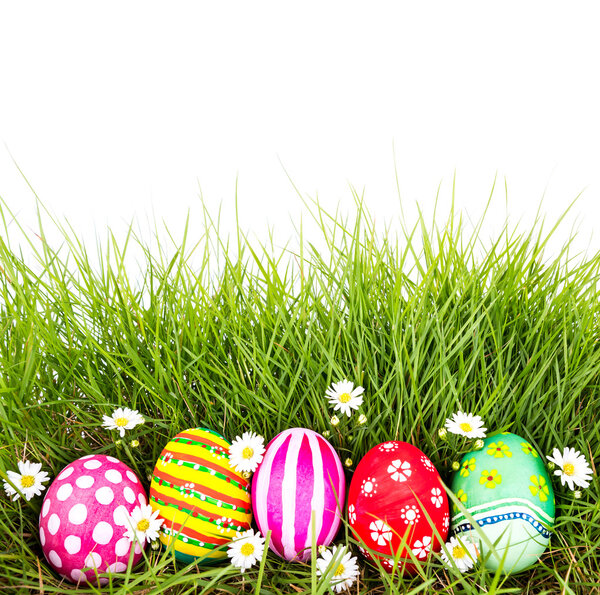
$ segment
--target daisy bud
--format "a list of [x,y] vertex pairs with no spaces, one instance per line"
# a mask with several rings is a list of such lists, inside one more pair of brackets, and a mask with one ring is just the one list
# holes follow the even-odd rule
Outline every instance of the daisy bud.
[[360,414],[358,418],[358,424],[363,425],[367,423],[367,418],[365,414]]
[[116,447],[117,446],[121,446],[122,445],[122,441],[121,439],[117,439],[115,442]]
[[347,458],[345,461],[345,466],[349,468],[350,467],[353,465],[353,462],[351,458]]
[[452,468],[454,471],[458,471],[460,468],[460,463],[458,461],[454,461],[452,464]]
[[331,418],[330,422],[334,427],[338,425],[339,425],[340,421],[338,417],[335,415],[334,414]]
[[326,430],[322,432],[323,438],[324,436],[326,438],[330,436],[331,432],[328,430]]
[[547,463],[547,467],[549,471],[553,471],[554,470],[556,466],[554,462],[550,461]]
[[447,440],[447,432],[446,428],[443,427],[438,429],[438,434],[439,438],[443,441]]
[[327,551],[327,546],[326,546],[322,544],[320,545],[319,545],[317,549],[319,554],[323,555],[322,554],[326,551]]
[[135,448],[139,447],[140,442],[136,439],[135,439],[130,442],[130,446],[133,448]]
[[474,442],[474,447],[476,450],[480,450],[484,448],[484,441],[481,439],[479,439]]
[[151,542],[151,549],[156,551],[156,550],[160,549],[160,542],[159,540],[155,540]]
[[575,490],[573,493],[573,497],[576,499],[581,499],[582,495],[582,492],[579,490]]
[[250,478],[252,474],[250,472],[246,471],[245,471],[243,473],[242,471],[242,476],[244,479],[248,479]]

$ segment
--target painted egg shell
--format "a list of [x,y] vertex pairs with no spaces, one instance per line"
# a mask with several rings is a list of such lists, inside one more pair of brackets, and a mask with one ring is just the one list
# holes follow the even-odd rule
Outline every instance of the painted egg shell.
[[359,549],[368,558],[376,557],[387,571],[392,571],[394,562],[393,557],[398,555],[401,568],[408,573],[415,572],[415,567],[406,548],[410,548],[416,559],[424,563],[431,551],[440,551],[440,540],[446,540],[450,521],[447,495],[442,485],[440,476],[428,457],[413,445],[400,441],[388,441],[370,449],[358,464],[350,485],[348,501],[348,520],[355,537],[365,545]]
[[485,438],[483,450],[468,453],[462,458],[460,470],[453,475],[452,490],[479,525],[481,530],[495,546],[498,556],[489,553],[489,549],[474,530],[466,516],[453,505],[452,531],[459,536],[466,536],[479,545],[487,569],[494,571],[498,569],[502,557],[506,554],[502,568],[505,573],[520,572],[535,563],[547,547],[555,513],[553,489],[543,461],[537,452],[526,440],[512,433],[505,433]]
[[183,562],[199,561],[203,563],[210,563],[227,558],[227,545],[238,531],[244,531],[250,528],[251,519],[249,485],[242,475],[230,467],[228,451],[231,445],[223,436],[211,430],[197,428],[186,430],[176,435],[163,449],[154,470],[150,490],[150,503],[154,511],[159,509],[159,518],[165,519],[159,540],[166,546],[172,545],[176,558]]
[[[74,583],[97,582],[97,573],[123,572],[127,568],[131,548],[135,547],[133,561],[134,565],[140,560],[142,551],[138,543],[133,544],[123,535],[128,528],[127,519],[136,506],[146,505],[146,495],[139,479],[129,467],[114,457],[101,455],[88,455],[76,460],[65,467],[53,481],[46,493],[39,518],[39,534],[44,554],[49,563],[61,575]],[[99,578],[101,584],[107,584],[108,578]]]
[[279,433],[267,446],[264,457],[253,477],[252,500],[256,523],[264,536],[271,529],[270,549],[285,560],[306,561],[311,556],[312,533],[311,516],[314,517],[316,544],[328,546],[333,540],[341,523],[341,510],[345,497],[345,476],[339,457],[329,442],[315,431],[302,428],[292,428]]

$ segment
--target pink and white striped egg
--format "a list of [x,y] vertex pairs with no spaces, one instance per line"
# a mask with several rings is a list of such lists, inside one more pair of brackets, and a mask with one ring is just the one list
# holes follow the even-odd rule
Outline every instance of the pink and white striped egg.
[[268,444],[262,461],[254,475],[252,486],[252,504],[255,520],[262,534],[272,531],[269,545],[272,551],[286,560],[303,561],[310,559],[312,538],[311,515],[314,514],[316,544],[328,546],[333,540],[339,528],[342,514],[340,508],[344,506],[346,485],[343,468],[339,457],[329,442],[319,434],[311,430],[302,428],[293,428],[281,432]]
[[[45,495],[39,519],[39,535],[44,554],[53,569],[68,580],[75,583],[96,582],[97,573],[123,572],[127,568],[131,548],[135,547],[133,564],[140,560],[142,550],[138,543],[133,544],[123,535],[127,527],[127,518],[134,508],[146,504],[146,494],[138,477],[128,466],[114,457],[102,455],[88,455],[76,460],[65,467],[54,480]],[[108,579],[104,577],[99,579],[100,584],[106,584]]]

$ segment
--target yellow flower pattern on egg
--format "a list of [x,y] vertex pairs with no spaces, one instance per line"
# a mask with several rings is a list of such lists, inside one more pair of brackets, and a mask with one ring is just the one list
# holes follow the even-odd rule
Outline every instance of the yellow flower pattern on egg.
[[492,456],[495,458],[512,457],[512,453],[508,445],[501,441],[496,442],[492,442],[488,447],[487,454]]

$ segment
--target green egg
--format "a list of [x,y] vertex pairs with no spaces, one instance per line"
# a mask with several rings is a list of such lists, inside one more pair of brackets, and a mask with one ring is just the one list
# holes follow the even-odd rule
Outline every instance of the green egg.
[[[453,492],[480,527],[474,530],[471,521],[456,506],[452,505],[452,532],[458,537],[466,537],[477,544],[487,569],[494,571],[501,567],[505,574],[520,572],[534,565],[547,548],[554,523],[555,511],[554,491],[542,457],[526,440],[512,433],[505,433],[486,437],[483,449],[468,453],[463,457],[459,470],[454,473],[451,486]],[[482,532],[494,546],[495,554],[481,537]]]

